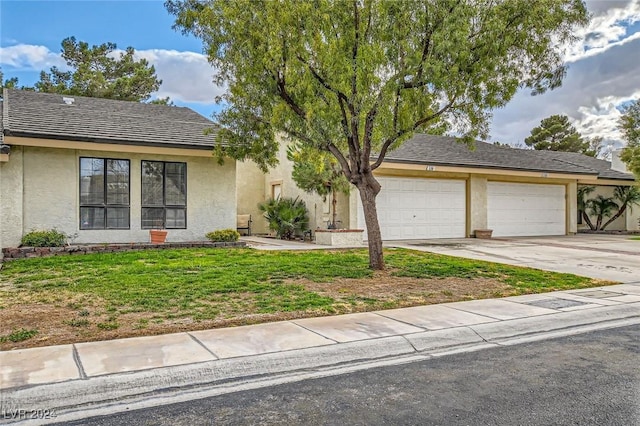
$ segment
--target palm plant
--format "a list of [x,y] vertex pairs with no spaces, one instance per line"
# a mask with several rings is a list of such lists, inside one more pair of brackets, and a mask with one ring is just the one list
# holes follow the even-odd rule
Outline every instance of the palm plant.
[[634,205],[640,205],[640,187],[636,186],[616,186],[614,190],[614,199],[618,201],[618,210],[600,229],[604,230],[604,229],[618,218],[624,214],[627,209],[632,210]]
[[586,204],[591,214],[597,217],[595,229],[600,231],[603,218],[611,216],[613,210],[619,208],[619,206],[616,202],[613,197],[606,197],[599,195],[594,198],[587,201]]
[[304,202],[298,198],[282,198],[278,197],[277,199],[270,199],[265,202],[258,205],[269,225],[269,229],[275,231],[278,238],[283,239],[291,239],[307,230],[309,221],[307,208]]
[[586,196],[593,192],[595,190],[595,186],[580,186],[577,190],[577,197],[578,209],[584,221],[589,227],[592,230],[596,230],[596,229],[591,220],[587,212],[587,205]]

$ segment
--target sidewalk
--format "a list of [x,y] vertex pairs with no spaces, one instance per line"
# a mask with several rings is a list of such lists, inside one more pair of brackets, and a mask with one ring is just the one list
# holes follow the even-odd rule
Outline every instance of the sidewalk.
[[288,321],[230,328],[0,352],[0,402],[5,412],[8,406],[23,409],[55,409],[59,414],[110,402],[161,394],[165,391],[223,384],[228,382],[364,361],[411,355],[431,357],[462,350],[471,350],[513,344],[594,329],[640,323],[640,282],[587,289],[462,302]]

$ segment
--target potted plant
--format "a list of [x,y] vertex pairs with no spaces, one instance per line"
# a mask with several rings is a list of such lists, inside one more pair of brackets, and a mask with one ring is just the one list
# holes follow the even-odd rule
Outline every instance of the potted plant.
[[167,231],[163,227],[163,220],[156,220],[152,229],[149,230],[150,236],[150,240],[152,244],[162,244],[166,242]]

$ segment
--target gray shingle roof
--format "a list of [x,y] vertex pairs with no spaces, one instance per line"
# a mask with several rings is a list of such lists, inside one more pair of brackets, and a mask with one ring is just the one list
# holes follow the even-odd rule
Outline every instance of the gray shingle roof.
[[3,112],[2,126],[4,135],[93,142],[198,149],[211,149],[215,142],[215,132],[205,136],[205,129],[215,129],[215,123],[188,108],[76,96],[64,96],[73,99],[73,105],[68,105],[63,101],[63,95],[8,89],[4,89],[2,106]]
[[612,170],[610,162],[586,156],[578,153],[526,150],[499,146],[479,141],[475,142],[475,149],[471,149],[465,144],[452,137],[417,134],[398,148],[387,153],[386,162],[414,163],[429,165],[442,165],[543,172],[594,175],[604,179],[634,180],[633,175]]

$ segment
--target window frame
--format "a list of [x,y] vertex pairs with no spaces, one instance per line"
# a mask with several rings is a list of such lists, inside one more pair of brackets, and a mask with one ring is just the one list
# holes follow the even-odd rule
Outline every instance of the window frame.
[[[145,230],[152,229],[159,229],[155,226],[145,226],[143,222],[144,213],[144,209],[162,209],[163,215],[162,219],[163,223],[161,229],[188,229],[188,213],[187,209],[188,203],[188,177],[187,162],[155,160],[146,160],[142,159],[140,163],[140,196],[141,209],[140,220],[141,229]],[[142,193],[144,189],[144,171],[143,164],[144,162],[155,163],[163,163],[162,184],[162,205],[145,205],[143,202],[144,198]],[[167,164],[180,164],[184,165],[184,180],[185,200],[184,205],[166,204],[166,186]],[[166,227],[167,213],[167,209],[180,209],[184,211],[184,227]]]
[[[97,157],[79,156],[78,163],[79,168],[78,171],[78,224],[79,230],[85,231],[116,230],[131,230],[131,160],[124,158]],[[82,203],[82,159],[95,160],[101,160],[104,162],[103,167],[103,204]],[[128,192],[128,204],[108,204],[108,193],[107,162],[110,161],[126,161],[128,164],[127,184]],[[104,211],[104,227],[100,228],[93,227],[91,228],[84,228],[81,221],[83,207],[90,208],[102,208]],[[127,208],[129,218],[127,227],[108,227],[108,221],[107,210],[110,208]]]

